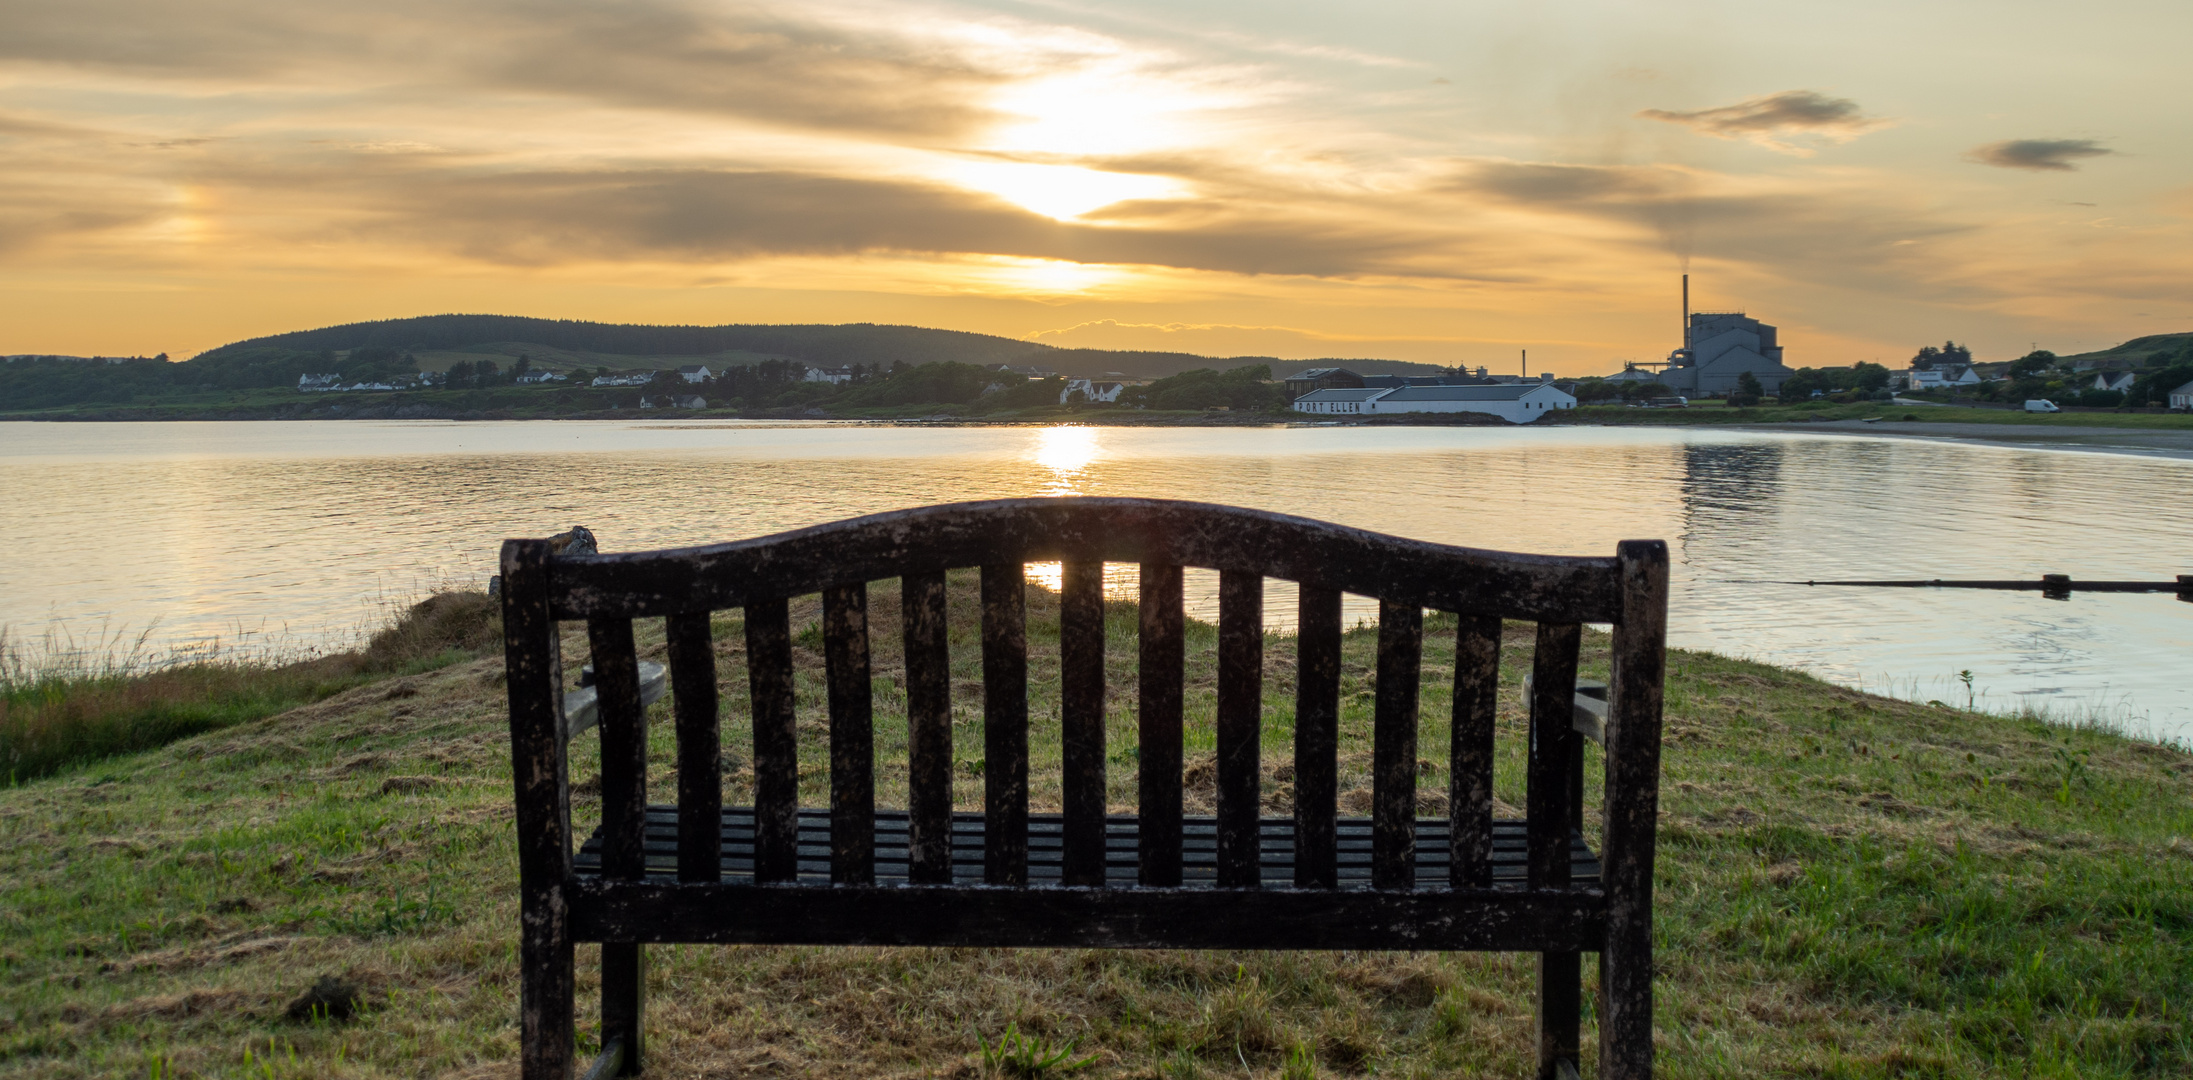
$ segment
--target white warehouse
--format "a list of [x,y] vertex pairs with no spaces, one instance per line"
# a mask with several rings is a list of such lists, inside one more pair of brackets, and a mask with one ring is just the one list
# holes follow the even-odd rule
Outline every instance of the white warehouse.
[[1492,385],[1408,386],[1380,389],[1318,389],[1295,400],[1293,408],[1300,412],[1324,415],[1391,415],[1395,414],[1472,412],[1496,415],[1513,423],[1530,423],[1551,411],[1574,408],[1578,399],[1547,382]]

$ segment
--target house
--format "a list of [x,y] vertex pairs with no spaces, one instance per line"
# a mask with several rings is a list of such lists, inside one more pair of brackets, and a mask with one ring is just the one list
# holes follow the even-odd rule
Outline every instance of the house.
[[1930,367],[1910,369],[1907,373],[1906,385],[1911,390],[1952,389],[1977,385],[1984,381],[1970,364],[1941,364]]
[[673,398],[675,408],[699,410],[709,408],[708,403],[701,395],[686,395]]
[[1575,408],[1578,399],[1546,381],[1500,385],[1428,385],[1315,391],[1294,402],[1295,410],[1316,414],[1382,415],[1409,413],[1484,413],[1502,417],[1512,423],[1529,423],[1552,411]]
[[989,366],[991,370],[1018,374],[1026,378],[1039,380],[1057,377],[1057,372],[1051,369],[1030,365],[1012,365],[1000,363]]
[[1349,369],[1334,367],[1309,369],[1287,376],[1284,381],[1286,392],[1291,402],[1315,391],[1330,389],[1360,389],[1366,386],[1365,378]]
[[298,392],[326,392],[338,389],[341,376],[337,373],[327,373],[323,374],[301,374],[297,387]]
[[595,387],[623,387],[647,385],[653,378],[653,372],[644,372],[609,375],[601,375],[594,378],[589,385]]
[[560,374],[544,370],[533,370],[514,378],[513,383],[520,385],[540,385],[555,382],[564,381],[566,377]]
[[850,381],[853,376],[851,367],[837,367],[823,368],[810,366],[806,368],[803,380],[809,382],[820,382],[841,385]]
[[2130,371],[2114,372],[2096,372],[2092,389],[2099,391],[2130,391],[2136,380],[2136,374]]
[[2193,380],[2168,392],[2168,407],[2172,409],[2193,409]]
[[685,365],[677,369],[679,375],[688,383],[700,383],[713,377],[709,369],[704,365]]
[[1118,382],[1100,382],[1085,378],[1069,378],[1060,394],[1060,404],[1068,404],[1075,393],[1080,393],[1084,403],[1095,404],[1116,403],[1125,386]]

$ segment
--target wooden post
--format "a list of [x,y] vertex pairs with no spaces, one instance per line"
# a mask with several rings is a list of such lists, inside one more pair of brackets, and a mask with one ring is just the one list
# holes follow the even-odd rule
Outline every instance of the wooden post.
[[550,550],[547,540],[509,540],[501,549],[502,593],[520,883],[520,1069],[524,1080],[571,1080],[575,1045],[575,970],[567,891],[572,877],[568,778],[563,730],[560,642],[548,602]]
[[1608,718],[1604,748],[1605,786],[1602,879],[1606,900],[1606,929],[1600,964],[1600,1077],[1604,1080],[1649,1080],[1653,1069],[1652,902],[1662,717],[1669,559],[1662,541],[1625,541],[1618,546],[1618,570],[1623,612],[1613,631]]
[[[1539,624],[1532,673],[1528,791],[1528,885],[1534,889],[1565,889],[1571,882],[1571,810],[1577,736],[1573,730],[1575,676],[1582,632],[1579,624]],[[1538,1080],[1560,1080],[1563,1065],[1574,1068],[1580,1051],[1580,954],[1572,951],[1541,952],[1538,985]]]
[[[647,803],[648,734],[630,618],[599,617],[589,620],[590,651],[596,679],[601,755],[602,825],[602,871],[604,879],[638,881],[645,878],[644,834]],[[637,1075],[643,1066],[645,1035],[645,945],[629,939],[604,941],[601,946],[601,1001],[602,1043],[622,1040],[624,1050],[618,1075]]]
[[1176,887],[1182,882],[1183,760],[1184,580],[1180,565],[1146,562],[1140,565],[1139,638],[1139,802],[1138,881],[1142,886]]

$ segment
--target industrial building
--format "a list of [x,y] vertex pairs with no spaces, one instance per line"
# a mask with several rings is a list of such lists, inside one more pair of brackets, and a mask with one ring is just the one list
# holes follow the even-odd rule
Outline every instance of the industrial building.
[[1688,275],[1683,275],[1683,344],[1664,361],[1633,364],[1607,381],[1659,383],[1678,394],[1691,397],[1723,396],[1736,390],[1744,374],[1751,374],[1766,395],[1777,394],[1784,380],[1796,373],[1785,365],[1776,327],[1753,319],[1741,311],[1690,312]]

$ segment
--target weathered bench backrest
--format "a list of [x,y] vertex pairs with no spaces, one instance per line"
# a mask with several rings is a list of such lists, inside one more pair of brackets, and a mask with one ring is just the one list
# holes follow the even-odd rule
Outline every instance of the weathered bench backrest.
[[[601,878],[635,882],[646,876],[646,737],[633,619],[664,617],[677,738],[677,880],[714,884],[723,872],[717,681],[709,613],[743,606],[754,740],[754,883],[801,880],[790,598],[820,592],[828,693],[830,885],[860,887],[879,882],[866,582],[900,578],[910,759],[905,857],[884,876],[918,886],[952,883],[952,690],[946,628],[946,571],[981,568],[984,809],[982,880],[993,887],[1030,885],[1024,563],[1061,561],[1062,850],[1058,886],[1106,886],[1103,563],[1140,565],[1138,816],[1134,886],[1158,890],[1183,885],[1184,567],[1219,571],[1215,832],[1217,889],[1259,889],[1264,578],[1300,584],[1294,755],[1293,884],[1302,890],[1342,888],[1335,823],[1343,592],[1379,601],[1369,885],[1375,890],[1417,891],[1418,684],[1425,608],[1457,613],[1446,890],[1483,890],[1493,885],[1493,738],[1502,618],[1536,621],[1528,776],[1527,889],[1558,892],[1569,885],[1571,829],[1579,823],[1582,773],[1572,721],[1582,623],[1613,624],[1613,652],[1603,730],[1606,771],[1601,856],[1605,947],[1649,947],[1666,577],[1666,547],[1658,541],[1623,542],[1613,557],[1526,556],[1418,542],[1282,515],[1205,504],[1077,497],[972,503],[890,513],[730,544],[656,552],[553,557],[543,541],[509,541],[502,560],[523,878],[530,896],[574,881],[557,620],[587,621],[603,747]],[[1117,940],[1128,945],[1222,940],[1142,933]],[[1624,965],[1606,978],[1648,982],[1650,969]],[[1620,1013],[1625,987],[1605,986],[1607,1008]]]

